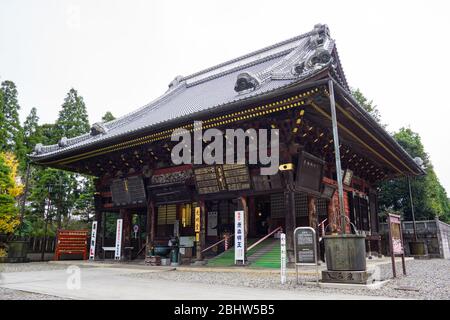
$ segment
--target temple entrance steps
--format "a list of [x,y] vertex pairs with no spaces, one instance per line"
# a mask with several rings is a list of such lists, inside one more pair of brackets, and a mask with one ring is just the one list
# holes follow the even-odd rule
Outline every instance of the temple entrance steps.
[[[270,238],[264,241],[253,248],[247,253],[247,257],[250,267],[265,268],[280,268],[280,239]],[[233,247],[228,250],[212,258],[207,260],[207,265],[213,267],[225,267],[234,266],[234,249]],[[250,238],[247,244],[249,246],[259,240]]]

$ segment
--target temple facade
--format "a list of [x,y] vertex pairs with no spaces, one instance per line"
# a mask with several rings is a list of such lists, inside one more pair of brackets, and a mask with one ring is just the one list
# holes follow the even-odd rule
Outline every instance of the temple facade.
[[[373,118],[362,109],[351,95],[335,44],[326,25],[316,25],[312,31],[185,77],[177,76],[162,96],[137,110],[111,122],[93,124],[90,133],[69,139],[63,137],[58,144],[49,146],[37,145],[30,157],[35,164],[96,176],[95,210],[99,228],[98,251],[104,246],[105,217],[116,212],[123,220],[122,248],[131,247],[135,257],[158,245],[165,245],[172,236],[178,236],[182,245],[182,262],[187,263],[217,254],[226,249],[223,242],[219,246],[215,244],[235,232],[235,211],[243,210],[245,224],[244,241],[260,238],[276,230],[286,231],[288,259],[293,260],[293,230],[299,226],[311,226],[321,235],[340,231],[341,225],[340,208],[344,208],[348,223],[345,232],[359,231],[365,233],[368,250],[378,250],[379,220],[377,208],[377,182],[407,175],[413,176],[423,174],[422,170],[407,153]],[[279,169],[273,175],[261,175],[261,169],[266,165],[247,163],[173,163],[171,153],[177,142],[170,138],[175,130],[184,129],[193,133],[195,129],[194,121],[202,121],[202,131],[213,128],[223,132],[229,129],[277,129],[279,141]],[[339,158],[343,172],[344,205],[340,206],[338,196],[335,151],[332,120],[332,104],[335,108],[339,138]],[[145,236],[133,238],[133,226],[137,220],[142,227],[138,230]],[[245,151],[248,159],[250,152],[259,152],[249,142]],[[200,141],[200,146],[205,149],[206,141]],[[187,148],[194,148],[195,140]]]

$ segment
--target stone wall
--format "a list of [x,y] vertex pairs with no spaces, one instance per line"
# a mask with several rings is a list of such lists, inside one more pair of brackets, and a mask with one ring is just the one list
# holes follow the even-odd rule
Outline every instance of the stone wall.
[[[417,238],[425,242],[427,246],[428,255],[433,258],[441,258],[450,259],[450,225],[447,224],[436,219],[437,220],[416,221]],[[409,241],[414,241],[413,225],[413,221],[402,221],[403,238],[405,247],[405,253],[408,257],[410,253]],[[389,250],[389,244],[387,223],[380,223],[380,232],[382,239],[382,255],[390,255]]]

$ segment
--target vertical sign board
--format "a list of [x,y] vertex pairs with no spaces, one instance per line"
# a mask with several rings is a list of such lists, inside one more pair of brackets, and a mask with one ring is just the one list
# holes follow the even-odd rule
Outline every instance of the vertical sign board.
[[281,268],[280,272],[281,278],[281,284],[285,284],[286,282],[286,237],[285,233],[281,233],[280,237],[281,261]]
[[121,258],[121,254],[122,236],[122,229],[123,219],[119,219],[117,220],[116,233],[115,254],[115,260],[120,260]]
[[199,241],[200,239],[199,234],[201,230],[201,217],[200,212],[201,214],[201,208],[199,207],[195,207],[194,227],[194,231],[196,235],[196,239],[194,240]]
[[90,243],[89,260],[94,260],[95,258],[96,237],[97,231],[97,221],[94,221],[92,224],[91,239]]
[[242,261],[242,264],[246,263],[245,262],[245,250],[244,231],[245,233],[244,226],[244,211],[235,211],[235,264],[237,264],[237,261]]
[[317,252],[316,233],[314,229],[310,227],[299,227],[294,230],[294,248],[296,269],[297,279],[298,284],[298,266],[305,265],[316,265],[317,283],[319,279],[317,263],[318,259]]
[[394,279],[396,277],[396,273],[395,256],[400,255],[402,259],[403,274],[406,275],[405,256],[402,232],[400,216],[392,214],[388,214],[389,239],[390,250],[391,254],[392,265],[393,275]]

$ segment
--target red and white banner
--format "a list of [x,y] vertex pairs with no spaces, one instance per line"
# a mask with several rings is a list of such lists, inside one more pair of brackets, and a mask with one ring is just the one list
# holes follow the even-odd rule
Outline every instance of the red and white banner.
[[94,260],[95,258],[96,239],[97,229],[97,221],[94,221],[92,224],[91,238],[90,243],[89,260]]
[[120,260],[121,258],[121,253],[122,235],[122,229],[123,219],[118,219],[117,222],[116,231],[116,235],[115,254],[115,260]]

